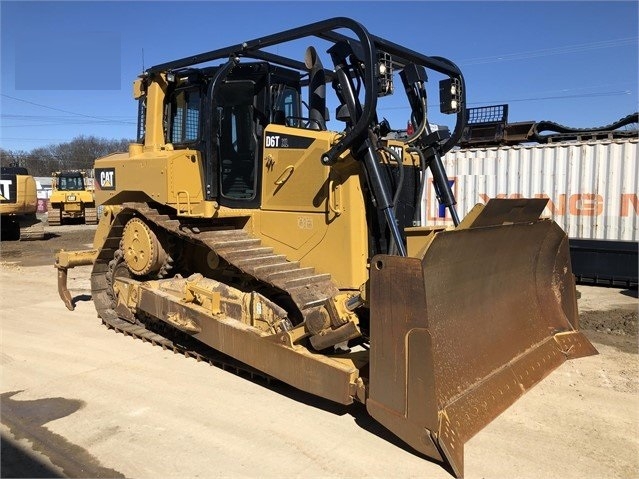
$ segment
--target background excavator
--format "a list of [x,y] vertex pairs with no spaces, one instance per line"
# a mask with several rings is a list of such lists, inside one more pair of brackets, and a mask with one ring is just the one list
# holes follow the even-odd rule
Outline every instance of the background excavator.
[[[60,251],[56,256],[60,296],[70,310],[75,305],[67,287],[67,269],[91,263],[92,298],[99,316],[106,326],[204,359],[218,351],[256,371],[340,404],[363,402],[371,416],[419,452],[450,466],[455,475],[463,476],[463,444],[526,391],[566,360],[597,352],[578,330],[577,304],[566,235],[554,222],[539,218],[547,200],[491,200],[460,220],[440,157],[456,145],[466,125],[465,88],[461,71],[449,60],[424,55],[371,34],[361,25],[348,18],[335,18],[152,67],[134,82],[134,96],[139,102],[139,138],[126,153],[110,155],[95,162],[96,199],[104,208],[91,251]],[[389,125],[377,116],[377,98],[393,94],[396,72],[412,113],[415,133],[403,141],[388,139]],[[440,200],[454,218],[454,229],[419,226],[419,205],[427,175],[432,175]],[[429,75],[440,76],[440,112],[455,114],[455,127],[432,132],[428,122],[426,85]],[[332,92],[341,131],[328,130],[327,95]],[[304,60],[282,56],[285,46],[305,42]],[[325,69],[315,46],[324,43],[332,68]]]
[[0,168],[0,210],[1,236],[3,240],[36,240],[45,239],[44,227],[41,220],[36,217],[37,205],[37,191],[35,179],[25,167],[7,166]]

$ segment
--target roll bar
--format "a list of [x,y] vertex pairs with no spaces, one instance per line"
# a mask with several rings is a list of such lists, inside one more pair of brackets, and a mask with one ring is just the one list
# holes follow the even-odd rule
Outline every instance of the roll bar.
[[[462,87],[461,91],[460,106],[455,127],[450,137],[440,148],[440,153],[445,154],[460,140],[466,122],[465,91],[462,73],[454,63],[442,57],[429,57],[382,38],[370,34],[365,27],[350,18],[342,17],[335,17],[219,49],[156,65],[146,70],[148,75],[180,69],[212,61],[234,57],[247,57],[266,61],[305,72],[306,68],[303,62],[264,51],[268,47],[307,37],[315,37],[335,43],[342,41],[356,42],[363,58],[365,94],[362,113],[359,119],[340,141],[329,149],[322,157],[323,164],[331,164],[357,141],[367,137],[369,127],[375,119],[377,100],[377,50],[383,51],[390,54],[394,65],[398,68],[414,63],[452,78],[458,79]],[[344,35],[335,30],[348,29],[355,35],[356,39]],[[326,70],[327,82],[332,80],[333,72]]]

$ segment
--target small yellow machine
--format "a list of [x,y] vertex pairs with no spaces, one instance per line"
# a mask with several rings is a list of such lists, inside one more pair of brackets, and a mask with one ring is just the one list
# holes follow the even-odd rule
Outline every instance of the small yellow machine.
[[[208,360],[216,350],[246,367],[341,404],[364,403],[370,415],[419,452],[450,465],[456,476],[462,476],[464,443],[564,360],[597,353],[578,329],[577,304],[566,235],[554,222],[540,218],[546,199],[493,200],[459,220],[441,156],[457,144],[466,123],[465,88],[461,71],[448,59],[423,55],[371,34],[360,24],[347,18],[335,18],[152,67],[134,82],[134,96],[139,102],[139,138],[127,152],[99,159],[95,164],[96,200],[105,207],[91,251],[61,252],[56,257],[60,295],[70,310],[75,306],[67,287],[68,268],[92,263],[92,296],[98,315],[108,327]],[[397,139],[377,116],[377,98],[393,94],[396,73],[400,77],[415,130],[411,136]],[[421,199],[427,181],[431,181],[454,223],[449,229],[419,225]],[[431,131],[427,113],[426,73],[442,78],[439,84],[441,112],[454,114],[455,127]],[[270,48],[295,41],[311,42],[302,61],[274,53]],[[340,131],[327,129],[327,95],[332,90]],[[333,68],[325,69],[315,44],[323,44]]]
[[87,187],[87,179],[84,171],[72,171],[54,172],[52,176],[52,194],[47,203],[48,219],[49,225],[54,226],[62,224],[65,219],[83,219],[86,224],[97,224],[97,213],[95,201],[94,192]]
[[35,179],[28,172],[26,168],[18,167],[1,167],[0,172],[0,217],[3,240],[35,240],[44,238],[44,228],[42,222],[36,218],[37,204],[37,192]]

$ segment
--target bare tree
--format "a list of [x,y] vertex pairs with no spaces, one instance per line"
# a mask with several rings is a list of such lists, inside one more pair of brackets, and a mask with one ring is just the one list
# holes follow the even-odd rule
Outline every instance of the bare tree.
[[69,142],[39,147],[28,152],[0,149],[0,165],[5,166],[13,165],[26,167],[33,176],[49,176],[53,171],[74,170],[91,170],[96,159],[112,153],[127,151],[130,140],[124,139],[118,140],[99,138],[92,136],[79,136]]

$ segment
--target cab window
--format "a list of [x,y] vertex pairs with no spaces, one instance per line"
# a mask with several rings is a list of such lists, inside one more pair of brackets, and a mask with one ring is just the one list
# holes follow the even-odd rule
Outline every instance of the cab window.
[[59,178],[59,190],[67,191],[78,190],[83,190],[84,186],[83,177],[67,177],[63,176]]
[[221,186],[220,191],[223,197],[235,200],[251,200],[255,198],[257,189],[257,146],[258,142],[255,126],[253,105],[255,85],[253,81],[229,81],[220,87],[216,100],[217,108],[217,120],[219,152],[221,172],[220,177]]
[[300,119],[301,113],[300,114],[299,95],[298,90],[286,85],[274,85],[272,93],[273,97],[272,101],[273,109],[273,116],[272,120],[274,123],[287,124],[290,126],[296,126]]
[[200,110],[201,100],[199,89],[185,89],[176,91],[173,97],[171,104],[170,142],[178,144],[193,142],[198,140],[199,136]]

